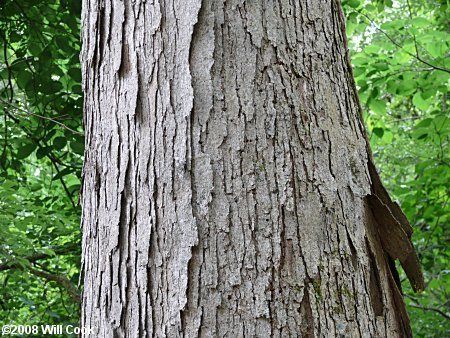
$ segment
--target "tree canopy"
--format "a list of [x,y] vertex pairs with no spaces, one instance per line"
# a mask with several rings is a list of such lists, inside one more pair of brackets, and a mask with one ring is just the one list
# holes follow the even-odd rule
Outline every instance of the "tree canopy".
[[83,151],[81,74],[78,56],[80,48],[79,33],[80,1],[11,1],[1,1],[0,32],[2,44],[0,76],[1,133],[0,140],[0,238],[0,321],[4,324],[37,324],[41,323],[60,324],[78,322],[77,285],[79,276],[80,246],[78,194],[79,190]]
[[[2,0],[0,4],[0,34],[2,43],[0,73],[0,235],[0,324],[77,324],[79,317],[80,230],[79,226],[81,210],[78,203],[84,146],[82,123],[83,102],[79,59],[80,43],[80,0]],[[419,337],[442,337],[450,334],[449,226],[450,208],[450,119],[449,112],[450,45],[448,1],[379,0],[375,1],[347,0],[343,4],[347,18],[347,32],[352,63],[376,164],[391,195],[398,200],[416,231],[413,238],[424,269],[427,288],[422,294],[414,294],[407,282],[402,283],[414,333]]]

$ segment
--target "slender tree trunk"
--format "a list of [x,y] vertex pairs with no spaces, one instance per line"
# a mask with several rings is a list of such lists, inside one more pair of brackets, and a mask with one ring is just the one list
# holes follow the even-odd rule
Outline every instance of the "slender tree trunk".
[[258,1],[166,0],[155,1],[83,0],[83,62],[86,142],[83,193],[83,251],[84,283],[82,325],[93,328],[97,337],[401,337],[410,335],[409,323],[391,266],[392,259],[417,263],[409,246],[406,254],[394,254],[378,220],[394,219],[399,209],[392,205],[373,170],[346,50],[344,25],[340,5],[336,0]]

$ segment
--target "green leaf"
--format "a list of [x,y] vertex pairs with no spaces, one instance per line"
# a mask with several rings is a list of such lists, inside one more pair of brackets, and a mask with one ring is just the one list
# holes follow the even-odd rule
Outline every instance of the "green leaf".
[[360,6],[360,1],[358,0],[349,0],[348,3],[349,6],[353,8],[356,8]]
[[397,82],[393,80],[391,80],[387,82],[386,88],[389,94],[396,95],[398,88]]
[[83,155],[84,153],[84,142],[76,141],[74,141],[70,143],[71,149],[76,153],[80,155]]
[[371,100],[369,104],[370,109],[377,114],[382,114],[386,113],[386,105],[384,101],[378,100]]
[[81,185],[79,184],[75,184],[69,187],[68,188],[69,191],[72,195],[75,191],[76,192],[80,191]]
[[64,148],[65,147],[67,143],[67,139],[64,137],[57,137],[53,139],[53,146],[56,150],[60,150]]
[[411,54],[409,54],[401,50],[400,50],[396,52],[394,56],[394,60],[399,64],[403,64],[407,62],[412,59],[412,58]]
[[373,66],[378,70],[384,71],[385,70],[389,69],[389,67],[387,63],[381,62],[377,62],[379,63],[374,63]]
[[33,77],[31,73],[27,70],[25,70],[23,71],[18,73],[16,79],[18,85],[22,88],[26,88],[27,86],[31,81]]
[[364,51],[369,54],[373,54],[378,53],[381,49],[382,48],[378,45],[369,45],[364,48]]
[[42,251],[46,254],[52,256],[56,256],[56,254],[54,250],[50,248],[43,248]]
[[403,19],[396,19],[398,20],[393,20],[382,24],[381,27],[384,30],[392,30],[403,29],[405,26],[407,21]]
[[433,121],[435,125],[437,130],[441,133],[446,131],[450,126],[450,117],[449,117],[445,115],[438,115]]
[[73,169],[71,168],[65,168],[65,169],[56,174],[52,179],[52,181],[58,180],[63,177],[67,175],[72,173],[73,171]]
[[39,160],[40,159],[47,155],[51,152],[52,148],[50,147],[41,147],[37,150],[36,155],[36,156]]
[[415,139],[420,140],[421,140],[427,137],[429,132],[428,129],[424,128],[417,128],[413,131],[412,135]]
[[393,133],[389,131],[386,130],[383,135],[383,143],[389,144],[392,143],[393,139]]
[[417,27],[429,27],[430,25],[430,21],[425,18],[421,17],[417,17],[411,20],[411,24]]
[[431,122],[434,120],[430,118],[427,118],[422,120],[415,126],[418,128],[425,128],[431,125]]
[[57,319],[60,318],[60,315],[52,311],[47,310],[46,313],[46,314],[50,316],[50,317],[57,318]]
[[74,52],[73,48],[70,46],[68,38],[65,36],[57,36],[55,39],[56,45],[63,51],[70,54]]
[[43,45],[39,42],[35,42],[33,41],[28,44],[28,49],[31,54],[35,56],[39,56],[42,52],[44,48],[43,49]]
[[446,46],[436,41],[435,41],[432,43],[426,44],[426,49],[430,54],[433,58],[436,58],[443,57],[448,51],[449,50],[444,47]]
[[384,130],[383,128],[375,127],[377,128],[373,128],[372,131],[377,137],[382,138],[384,134]]
[[71,87],[71,89],[74,94],[78,94],[81,95],[82,93],[82,89],[81,85],[75,85]]
[[417,92],[413,97],[413,104],[418,108],[423,111],[426,111],[429,107],[429,103],[423,99],[420,92]]
[[82,78],[81,77],[81,69],[77,68],[70,68],[68,71],[69,76],[75,81],[77,82],[81,82]]
[[28,157],[36,148],[36,144],[31,142],[32,143],[27,143],[20,148],[19,149],[17,154],[17,158],[20,159],[24,159]]
[[47,94],[53,94],[63,89],[62,85],[60,82],[56,81],[51,81],[42,83],[39,88],[42,93]]

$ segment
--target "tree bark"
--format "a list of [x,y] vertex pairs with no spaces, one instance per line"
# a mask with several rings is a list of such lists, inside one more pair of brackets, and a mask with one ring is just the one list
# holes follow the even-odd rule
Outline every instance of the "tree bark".
[[[336,0],[264,1],[163,0],[157,1],[83,0],[83,46],[82,57],[85,103],[86,146],[82,206],[84,292],[81,325],[93,328],[97,337],[404,337],[412,334],[391,260],[398,258],[415,267],[409,279],[422,281],[412,246],[397,254],[379,224],[389,218],[400,227],[406,224],[381,185],[372,163],[346,50],[345,31],[340,4]],[[407,226],[393,235],[410,244]]]

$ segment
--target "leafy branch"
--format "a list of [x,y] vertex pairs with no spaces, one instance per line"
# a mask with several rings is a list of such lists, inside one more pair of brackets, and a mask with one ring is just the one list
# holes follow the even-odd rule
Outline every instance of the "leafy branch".
[[[40,140],[35,137],[34,137],[32,133],[28,131],[26,127],[20,124],[20,122],[17,118],[7,111],[5,111],[5,114],[9,116],[19,127],[23,131],[24,131],[27,136],[38,146],[42,148],[45,148],[45,143],[44,146],[41,145]],[[51,152],[46,154],[46,156],[51,162],[55,169],[58,175],[61,172],[58,165],[60,163],[56,156],[54,156]],[[59,179],[62,185],[64,190],[69,198],[70,201],[74,209],[78,208],[77,207],[73,199],[73,197],[68,188],[62,176]]]
[[420,309],[424,311],[431,311],[439,314],[443,317],[448,320],[450,320],[450,316],[440,309],[439,308],[426,306],[421,305],[417,299],[407,294],[405,294],[406,297],[412,300],[415,304],[409,304],[409,306],[415,308]]
[[56,119],[33,113],[27,110],[14,105],[11,103],[1,98],[0,97],[0,101],[9,106],[17,110],[24,112],[26,115],[33,116],[43,119],[48,120],[54,123],[75,134],[79,135],[83,135],[83,133],[77,131],[56,120]]
[[[55,282],[60,285],[66,290],[73,301],[79,303],[81,298],[79,290],[73,284],[68,277],[62,274],[54,273],[40,269],[31,266],[27,267],[22,264],[17,258],[13,258],[11,261],[0,264],[0,271],[5,271],[13,269],[18,270],[26,271],[38,277]],[[43,252],[37,252],[24,258],[31,264],[37,263],[38,261],[51,258],[57,255],[77,254],[79,250],[79,245],[76,243],[70,245],[54,248],[52,250],[52,254]]]
[[[55,256],[62,255],[73,254],[78,253],[79,249],[78,243],[74,243],[66,246],[52,248],[50,249],[54,252],[51,254],[43,252],[37,252],[31,255],[24,257],[29,263],[34,263],[40,260],[47,259]],[[3,271],[19,267],[17,266],[21,264],[16,261],[14,262],[7,262],[0,264],[0,271]]]
[[418,61],[432,68],[432,69],[450,73],[450,69],[447,68],[434,65],[427,61],[422,58],[419,54],[417,47],[417,43],[416,42],[415,49],[416,53],[415,54],[408,51],[399,43],[391,36],[374,22],[374,20],[368,15],[362,11],[357,11],[357,12],[367,19],[374,28],[381,33],[390,41],[397,47],[403,51],[407,54],[414,58]]
[[81,303],[81,297],[79,291],[65,275],[52,273],[46,271],[33,268],[29,268],[28,271],[34,275],[45,279],[49,281],[53,281],[57,283],[63,287],[68,293],[72,300],[77,303]]

